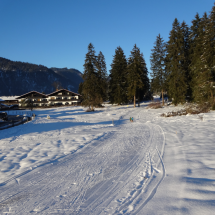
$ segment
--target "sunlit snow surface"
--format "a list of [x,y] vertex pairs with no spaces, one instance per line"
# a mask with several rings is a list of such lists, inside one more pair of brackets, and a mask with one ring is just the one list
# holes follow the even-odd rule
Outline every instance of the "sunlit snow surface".
[[[166,118],[160,117],[161,113],[179,109],[183,107],[167,107],[155,110],[146,109],[147,103],[142,103],[140,107],[134,109],[132,105],[118,106],[107,105],[93,112],[87,113],[83,107],[67,107],[38,110],[33,111],[37,116],[34,120],[25,124],[5,130],[0,130],[0,214],[126,214],[214,214],[215,207],[215,111],[203,115],[203,122],[197,115],[181,116]],[[134,117],[134,123],[130,122],[129,117]],[[46,119],[48,114],[51,119]]]

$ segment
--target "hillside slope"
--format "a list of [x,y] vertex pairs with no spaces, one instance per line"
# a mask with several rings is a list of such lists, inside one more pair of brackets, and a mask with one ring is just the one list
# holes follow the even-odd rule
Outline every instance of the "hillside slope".
[[55,89],[52,82],[60,82],[62,87],[77,93],[78,89],[79,83],[83,81],[81,74],[82,73],[75,69],[69,69],[65,68],[61,69],[55,68],[51,68],[51,69],[41,65],[32,64],[28,63],[18,62],[13,61],[0,57],[0,96],[6,96],[21,95],[30,91],[34,90],[39,92],[50,93],[54,91]]

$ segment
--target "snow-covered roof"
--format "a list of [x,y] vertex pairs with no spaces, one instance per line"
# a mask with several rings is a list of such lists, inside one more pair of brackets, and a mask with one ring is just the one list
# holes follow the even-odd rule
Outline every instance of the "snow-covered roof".
[[38,94],[42,96],[46,97],[46,95],[42,93],[40,93],[36,91],[31,91],[27,93],[17,97],[17,99],[23,98],[24,97],[29,94],[33,93]]
[[54,92],[47,95],[48,96],[50,96],[56,93],[63,92],[61,91],[66,91],[70,93],[74,93],[73,94],[81,96],[80,94],[76,93],[73,92],[66,89],[60,89],[62,90],[58,90]]
[[18,100],[16,98],[18,97],[16,96],[1,96],[0,99],[0,101],[13,100]]

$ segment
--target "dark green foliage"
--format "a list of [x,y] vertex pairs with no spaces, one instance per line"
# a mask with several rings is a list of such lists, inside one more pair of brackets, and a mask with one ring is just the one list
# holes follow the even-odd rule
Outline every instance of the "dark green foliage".
[[93,45],[90,43],[88,47],[88,52],[86,55],[84,67],[84,72],[83,77],[84,81],[79,88],[82,93],[83,97],[83,105],[91,107],[92,111],[94,107],[99,106],[101,105],[103,101],[107,98],[107,76],[105,59],[102,53],[100,52],[97,58],[96,54],[95,56],[95,51]]
[[108,88],[107,81],[107,72],[105,60],[104,55],[101,53],[103,52],[99,52],[98,56],[97,57],[97,65],[96,63],[97,68],[98,84],[97,82],[98,88],[98,93],[101,95],[102,101],[106,101],[107,99],[107,92]]
[[194,38],[193,46],[194,46],[192,58],[191,68],[193,80],[192,82],[193,86],[193,97],[195,102],[201,103],[210,102],[212,106],[214,102],[214,96],[215,90],[214,85],[215,79],[214,75],[215,71],[214,72],[215,60],[215,28],[215,7],[213,7],[211,12],[208,18],[206,12],[203,17],[200,19],[198,29],[198,37]]
[[84,99],[83,104],[84,106],[88,106],[92,108],[90,109],[93,110],[93,108],[101,103],[102,99],[98,93],[97,81],[98,81],[97,77],[96,66],[96,60],[95,51],[93,45],[90,43],[88,47],[88,52],[86,55],[84,67],[84,71],[83,78],[84,80],[82,89],[83,99]]
[[119,104],[126,103],[127,101],[127,78],[126,80],[127,74],[127,61],[123,51],[121,47],[117,47],[117,48],[115,51],[115,53],[112,64],[111,63],[111,68],[109,78],[110,76],[109,85],[109,99],[112,104],[116,103]]
[[78,93],[81,95],[84,93],[82,93],[83,89],[83,85],[82,81],[79,85]]
[[[196,102],[203,106],[209,106],[213,108],[215,107],[215,5],[214,5],[208,17],[206,12],[201,19],[198,14],[198,12],[189,29],[185,22],[180,25],[177,19],[174,20],[173,26],[166,47],[167,52],[165,62],[167,77],[166,83],[167,85],[168,96],[173,99],[173,104],[183,103],[187,100]],[[151,57],[151,65],[152,75],[151,86],[153,90],[160,90],[160,82],[162,82],[162,77],[157,78],[158,76],[156,72],[159,70],[155,62],[160,62],[156,59],[160,59],[157,50],[159,38],[158,36]]]
[[201,85],[202,81],[200,77],[200,75],[202,72],[203,64],[203,60],[202,62],[201,58],[203,54],[204,40],[205,34],[205,30],[208,20],[207,14],[205,13],[203,17],[201,18],[200,19],[198,13],[195,18],[192,22],[193,23],[191,27],[191,51],[190,49],[191,55],[191,62],[190,67],[192,79],[192,90],[193,94],[192,96],[194,101],[197,102],[201,102],[202,98]]
[[173,97],[173,103],[177,105],[179,103],[184,103],[187,93],[188,86],[187,85],[188,81],[187,80],[187,73],[188,75],[186,60],[186,52],[185,39],[182,26],[181,27],[177,19],[175,19],[173,23],[173,25],[172,29],[170,33],[169,40],[167,44],[167,52],[166,63],[168,87],[168,94],[172,99]]
[[[163,39],[161,38],[160,34],[159,34],[156,39],[154,49],[150,50],[152,51],[150,60],[151,64],[151,68],[152,72],[151,75],[152,79],[151,84],[151,90],[155,92],[160,92],[165,90],[166,86],[165,87],[166,81],[166,77],[165,62],[166,50],[166,46]],[[164,99],[162,95],[163,101]]]
[[190,57],[190,39],[189,41],[190,35],[190,30],[186,23],[182,21],[181,28],[183,40],[183,44],[182,49],[183,58],[181,62],[183,70],[184,70],[185,74],[186,86],[187,86],[186,99],[190,101],[191,101],[192,94],[191,83],[191,76],[189,66],[191,62]]
[[200,92],[199,100],[204,102],[208,101],[212,104],[214,103],[215,85],[215,6],[213,6],[212,10],[210,13],[208,22],[205,23],[206,26],[203,41],[203,53],[201,57],[200,58],[202,64],[201,70],[199,74],[199,78],[201,81],[201,85],[199,86]]
[[127,76],[128,90],[128,98],[131,99],[133,98],[134,100],[134,108],[136,105],[136,95],[138,95],[142,89],[143,94],[144,93],[146,93],[149,89],[149,85],[148,72],[144,58],[142,53],[140,53],[140,49],[135,44],[133,50],[132,48],[131,54],[128,60],[128,72]]

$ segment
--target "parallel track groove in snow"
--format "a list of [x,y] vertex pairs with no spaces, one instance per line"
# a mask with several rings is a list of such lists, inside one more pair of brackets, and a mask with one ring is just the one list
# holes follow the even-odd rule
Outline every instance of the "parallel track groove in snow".
[[[58,162],[48,163],[29,172],[4,182],[0,188],[1,193],[0,196],[0,212],[5,212],[9,198],[12,203],[8,204],[11,208],[12,213],[17,214],[78,214],[96,215],[99,214],[134,214],[140,212],[148,200],[151,192],[155,193],[157,188],[165,176],[165,169],[162,160],[162,156],[164,144],[164,137],[161,128],[155,125],[145,122],[141,117],[144,113],[141,108],[139,111],[135,111],[132,116],[137,120],[134,122],[121,123],[122,118],[115,122],[115,126],[108,130],[99,137],[90,142],[76,152],[58,160]],[[161,167],[161,173],[154,171]],[[15,178],[19,178],[19,183],[15,183]],[[21,199],[16,199],[20,195]]]

